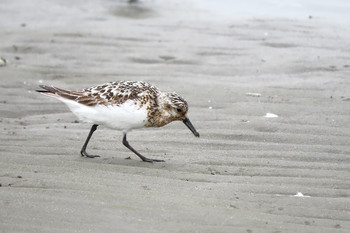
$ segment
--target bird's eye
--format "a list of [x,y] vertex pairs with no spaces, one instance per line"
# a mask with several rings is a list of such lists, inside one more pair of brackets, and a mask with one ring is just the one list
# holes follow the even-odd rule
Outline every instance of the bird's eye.
[[177,112],[180,112],[178,113],[182,112],[182,109],[181,108],[177,108]]

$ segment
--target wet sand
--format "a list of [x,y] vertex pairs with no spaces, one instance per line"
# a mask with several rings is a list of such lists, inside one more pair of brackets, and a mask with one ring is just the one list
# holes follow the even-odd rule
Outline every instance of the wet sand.
[[[146,2],[130,6],[124,2],[100,1],[77,1],[75,5],[58,1],[49,2],[36,0],[37,4],[7,1],[0,8],[0,55],[8,62],[0,67],[1,152],[0,161],[0,232],[209,232],[349,232],[350,228],[350,120],[350,31],[348,25],[339,25],[318,17],[301,19],[279,18],[260,18],[221,20],[205,20],[202,12],[192,12],[184,6],[173,3],[166,7]],[[77,121],[64,104],[35,92],[39,84],[50,84],[69,89],[79,89],[116,80],[141,80],[150,82],[165,91],[176,91],[187,99],[190,106],[189,117],[202,136],[196,139],[180,121],[162,128],[138,130],[129,133],[129,143],[146,156],[163,159],[167,162],[150,164],[142,162],[122,145],[122,133],[100,127],[93,136],[89,151],[100,154],[101,158],[89,159],[80,157],[79,152],[91,126]],[[279,116],[274,118],[265,117],[268,112]]]

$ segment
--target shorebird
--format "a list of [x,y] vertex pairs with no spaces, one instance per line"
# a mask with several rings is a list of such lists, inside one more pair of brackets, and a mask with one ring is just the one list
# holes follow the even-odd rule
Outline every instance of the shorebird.
[[99,155],[92,155],[86,152],[87,147],[92,135],[100,124],[110,128],[119,130],[123,132],[123,145],[136,154],[142,161],[149,162],[164,162],[164,160],[152,159],[143,156],[132,147],[127,140],[127,134],[130,130],[146,127],[161,127],[173,121],[182,121],[191,131],[198,138],[199,134],[194,127],[187,116],[188,109],[188,105],[185,99],[173,92],[162,92],[157,88],[146,82],[140,81],[120,81],[116,82],[111,82],[77,91],[66,90],[52,86],[40,85],[42,89],[36,91],[42,94],[53,97],[65,103],[74,114],[82,121],[93,124],[81,150],[81,155],[90,158],[99,157]]

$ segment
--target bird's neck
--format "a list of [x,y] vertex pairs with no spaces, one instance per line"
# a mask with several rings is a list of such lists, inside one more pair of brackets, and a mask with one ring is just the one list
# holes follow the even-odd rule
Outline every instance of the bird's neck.
[[167,94],[168,93],[161,93],[153,104],[154,104],[151,108],[151,110],[149,114],[147,127],[161,127],[173,121],[174,117],[170,114],[169,107],[170,109],[169,98]]

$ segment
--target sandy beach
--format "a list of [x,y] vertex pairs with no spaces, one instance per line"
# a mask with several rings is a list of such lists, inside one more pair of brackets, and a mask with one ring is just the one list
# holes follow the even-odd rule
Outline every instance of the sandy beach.
[[[42,1],[4,1],[0,8],[0,100],[0,233],[68,232],[223,233],[293,233],[297,232],[334,233],[350,233],[350,21],[339,22],[313,14],[303,17],[219,16],[198,6],[198,1],[145,1],[130,5],[125,1]],[[147,157],[163,159],[165,163],[145,163],[122,145],[122,133],[101,126],[94,135],[89,148],[91,152],[101,154],[100,158],[89,159],[81,157],[79,152],[92,125],[79,122],[63,103],[34,92],[40,84],[52,85],[67,89],[78,90],[106,82],[120,80],[141,80],[149,82],[164,91],[176,91],[189,102],[189,118],[202,136],[198,139],[180,122],[174,122],[162,128],[135,130],[128,134],[129,143]]]

